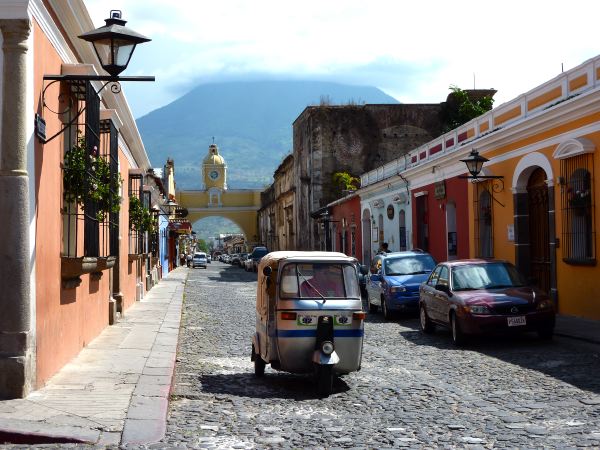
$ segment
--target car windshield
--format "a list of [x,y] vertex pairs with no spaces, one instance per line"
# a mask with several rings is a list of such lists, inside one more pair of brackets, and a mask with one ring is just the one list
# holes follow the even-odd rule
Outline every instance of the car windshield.
[[431,272],[435,266],[435,262],[431,256],[427,254],[421,255],[411,255],[394,257],[394,256],[384,258],[384,271],[385,275],[391,276],[406,275],[423,274]]
[[348,298],[360,298],[356,268],[352,264],[329,263],[291,263],[284,266],[280,282],[280,297],[285,298],[319,298],[323,299]]
[[499,289],[503,288],[524,286],[525,284],[521,276],[512,264],[500,262],[496,263],[474,264],[452,267],[452,290],[457,291],[487,289]]

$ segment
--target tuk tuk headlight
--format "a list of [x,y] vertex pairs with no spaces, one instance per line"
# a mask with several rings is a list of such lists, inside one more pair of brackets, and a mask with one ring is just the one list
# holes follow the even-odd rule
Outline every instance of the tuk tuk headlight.
[[321,345],[321,351],[326,355],[330,355],[332,354],[334,350],[334,346],[332,342],[330,341],[324,341]]

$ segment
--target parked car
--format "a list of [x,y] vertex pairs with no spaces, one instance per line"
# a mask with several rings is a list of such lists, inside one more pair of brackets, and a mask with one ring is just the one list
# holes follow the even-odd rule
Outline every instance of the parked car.
[[262,246],[258,246],[253,248],[253,250],[249,256],[249,257],[252,261],[251,266],[252,264],[252,271],[257,272],[258,265],[263,256],[264,256],[269,253],[267,247]]
[[548,339],[553,335],[555,323],[555,310],[553,301],[542,291],[536,287],[527,283],[510,262],[496,260],[459,260],[439,264],[433,271],[427,281],[420,287],[420,324],[423,332],[432,334],[437,324],[451,328],[453,342],[457,345],[463,344],[469,335],[498,332],[529,331],[536,331],[541,338]]
[[245,271],[252,271],[253,269],[253,261],[249,253],[244,260],[243,263],[243,264]]
[[200,267],[207,268],[207,257],[206,253],[202,252],[196,252],[193,257],[192,262],[192,268]]
[[366,282],[366,288],[370,312],[375,313],[380,306],[385,319],[390,319],[394,313],[404,311],[418,311],[419,303],[419,286],[427,280],[436,263],[430,254],[420,251],[404,251],[376,255],[371,265],[371,270]]
[[222,256],[222,262],[227,263],[229,263],[231,256],[229,254],[225,254],[223,255]]
[[210,254],[207,254],[207,261],[209,264],[212,263],[212,258]]
[[246,253],[240,253],[235,255],[234,255],[231,261],[232,266],[233,265],[236,265],[240,267],[242,267],[243,263],[243,260],[245,260],[248,254]]

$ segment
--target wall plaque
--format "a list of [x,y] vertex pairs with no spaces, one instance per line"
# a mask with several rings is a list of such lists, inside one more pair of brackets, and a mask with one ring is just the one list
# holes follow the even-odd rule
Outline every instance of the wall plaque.
[[387,215],[388,219],[392,220],[393,219],[395,214],[395,210],[393,206],[394,205],[388,205],[387,210]]
[[434,187],[434,195],[435,199],[441,200],[445,198],[446,196],[445,185],[445,181],[438,181],[440,182],[435,182]]

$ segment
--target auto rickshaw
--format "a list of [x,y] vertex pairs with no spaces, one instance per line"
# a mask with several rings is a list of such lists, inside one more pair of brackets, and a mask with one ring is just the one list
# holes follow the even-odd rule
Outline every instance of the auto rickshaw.
[[256,331],[252,339],[252,359],[256,376],[263,377],[266,364],[270,364],[273,369],[294,373],[314,373],[316,380],[317,389],[320,395],[329,395],[332,391],[334,377],[359,370],[361,366],[365,313],[362,308],[361,294],[358,282],[358,264],[356,259],[340,253],[324,252],[279,251],[270,253],[263,257],[258,268],[256,311]]

